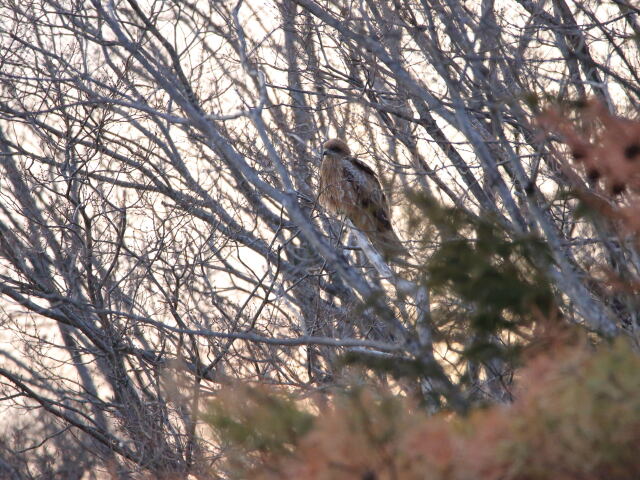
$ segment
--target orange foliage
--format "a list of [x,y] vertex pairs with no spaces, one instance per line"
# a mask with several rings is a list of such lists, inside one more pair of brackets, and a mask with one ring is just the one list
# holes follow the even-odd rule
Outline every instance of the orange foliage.
[[[572,187],[584,206],[596,213],[601,220],[610,222],[614,229],[625,235],[630,235],[640,243],[640,121],[612,115],[599,100],[590,100],[578,103],[577,117],[573,120],[567,112],[557,107],[547,109],[537,120],[540,126],[546,130],[557,133],[570,149],[573,160],[584,168],[587,177],[592,183],[592,188],[587,188],[577,180],[574,171],[562,162],[562,156],[558,156]],[[602,287],[608,288],[637,291],[640,280],[628,278],[621,280],[607,266],[600,267],[608,281]],[[606,186],[604,190],[599,188],[600,181]],[[615,198],[624,192],[628,193],[621,198]]]
[[541,126],[559,134],[570,148],[573,159],[584,166],[588,178],[595,181],[601,178],[609,191],[613,194],[619,194],[629,188],[635,192],[640,191],[640,121],[618,117],[611,115],[603,104],[596,100],[590,100],[581,106],[579,118],[583,128],[579,131],[567,114],[556,108],[548,109],[538,120]]
[[279,479],[337,480],[356,479],[504,480],[565,479],[583,480],[640,478],[640,386],[640,359],[623,340],[612,346],[601,346],[596,354],[586,343],[558,348],[550,355],[537,355],[523,371],[519,383],[522,387],[513,405],[478,409],[466,418],[442,414],[430,417],[409,400],[365,390],[337,398],[332,408],[319,413],[310,432],[304,435],[288,451],[281,451],[250,472],[243,472],[246,477],[266,480]]

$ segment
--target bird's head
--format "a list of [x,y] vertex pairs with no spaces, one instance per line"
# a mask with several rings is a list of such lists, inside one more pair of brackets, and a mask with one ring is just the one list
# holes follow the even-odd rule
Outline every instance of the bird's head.
[[343,140],[337,139],[330,139],[324,143],[323,148],[323,156],[326,155],[338,157],[350,156],[350,150],[347,144]]

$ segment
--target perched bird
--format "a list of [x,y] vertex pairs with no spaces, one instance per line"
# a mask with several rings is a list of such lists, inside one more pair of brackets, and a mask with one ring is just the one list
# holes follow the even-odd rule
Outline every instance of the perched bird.
[[321,205],[334,214],[344,214],[350,219],[354,226],[366,234],[373,245],[383,256],[387,261],[396,259],[400,256],[407,256],[408,252],[394,231],[390,221],[390,211],[386,197],[374,172],[369,166],[352,156],[349,148],[345,142],[339,139],[331,139],[324,143],[320,173],[320,187],[319,198]]

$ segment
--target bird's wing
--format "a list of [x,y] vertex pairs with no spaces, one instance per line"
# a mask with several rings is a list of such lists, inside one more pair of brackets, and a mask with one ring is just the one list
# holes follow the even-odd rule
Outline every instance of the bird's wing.
[[381,232],[392,230],[389,208],[386,197],[376,176],[373,170],[363,162],[353,157],[347,157],[343,165],[343,174],[345,181],[348,181],[353,190],[356,205],[352,206],[351,218],[359,229],[364,230]]

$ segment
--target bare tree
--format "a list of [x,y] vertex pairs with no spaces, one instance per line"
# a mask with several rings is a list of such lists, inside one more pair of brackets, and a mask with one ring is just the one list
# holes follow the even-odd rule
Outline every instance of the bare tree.
[[[279,384],[304,395],[341,384],[344,352],[366,359],[417,364],[422,372],[408,389],[422,390],[434,407],[464,408],[476,397],[508,401],[510,366],[496,357],[476,364],[463,358],[453,364],[440,347],[455,351],[476,335],[466,319],[473,302],[440,291],[434,296],[422,269],[437,249],[460,240],[460,234],[422,216],[408,229],[409,192],[436,200],[472,219],[491,218],[509,241],[536,236],[553,258],[538,263],[551,280],[563,318],[606,337],[637,331],[637,309],[632,296],[610,292],[593,276],[593,265],[605,265],[623,278],[639,277],[637,247],[611,224],[577,216],[578,200],[567,193],[567,184],[600,194],[602,186],[564,168],[556,139],[541,136],[534,122],[541,100],[597,97],[614,113],[633,117],[640,99],[639,60],[640,10],[630,2],[566,1],[310,0],[181,2],[6,0],[0,1],[0,292],[2,296],[2,402],[10,412],[34,408],[59,429],[33,430],[33,445],[3,445],[0,467],[20,478],[30,478],[16,451],[40,451],[54,438],[63,437],[116,479],[147,471],[159,479],[188,473],[212,479],[221,447],[198,432],[198,415],[207,399],[233,380]],[[330,217],[317,204],[317,173],[322,142],[340,136],[380,174],[417,269],[392,269],[343,219]],[[488,335],[495,344],[525,341],[522,332]],[[467,228],[466,241],[478,233]],[[625,195],[607,201],[628,202]]]

